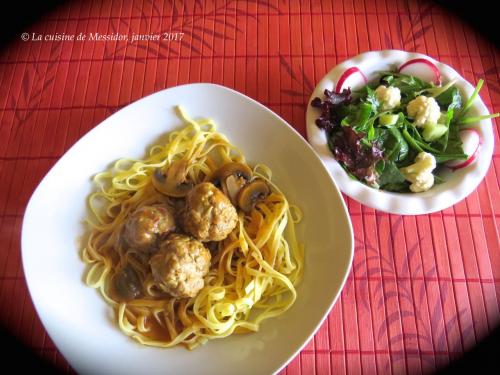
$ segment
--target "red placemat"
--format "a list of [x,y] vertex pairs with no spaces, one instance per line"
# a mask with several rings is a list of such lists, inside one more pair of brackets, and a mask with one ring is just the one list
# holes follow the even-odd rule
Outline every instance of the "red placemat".
[[[337,63],[364,51],[393,48],[425,53],[453,67],[472,83],[483,77],[486,83],[480,95],[491,111],[500,112],[499,51],[473,30],[438,6],[423,2],[391,1],[260,1],[116,1],[76,1],[48,15],[16,38],[0,56],[0,322],[26,345],[60,368],[69,370],[69,366],[54,346],[37,317],[27,290],[20,259],[20,234],[22,218],[28,199],[43,176],[65,151],[84,134],[121,107],[158,90],[189,82],[213,82],[233,88],[257,100],[275,111],[304,135],[306,103],[315,83]],[[282,373],[313,373],[420,373],[432,371],[460,356],[500,324],[500,259],[498,218],[500,214],[498,126],[494,128],[496,148],[486,179],[467,199],[444,211],[418,217],[389,215],[366,207],[346,197],[354,228],[356,245],[352,271],[340,298],[317,334]],[[166,39],[157,41],[131,41],[133,34],[154,34]],[[128,41],[112,40],[127,34]]]

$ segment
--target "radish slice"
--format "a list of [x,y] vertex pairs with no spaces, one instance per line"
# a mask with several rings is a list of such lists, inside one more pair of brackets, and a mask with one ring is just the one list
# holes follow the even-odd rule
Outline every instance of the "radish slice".
[[454,170],[460,169],[465,167],[472,163],[476,158],[479,152],[480,147],[482,143],[481,137],[479,133],[476,129],[471,128],[467,128],[459,131],[460,137],[462,141],[463,145],[462,146],[465,154],[469,157],[465,160],[450,161],[444,164]]
[[403,64],[399,67],[398,72],[403,74],[410,75],[417,77],[424,81],[429,82],[433,82],[438,86],[441,82],[441,75],[439,70],[433,63],[428,60],[420,58],[410,60]]
[[366,76],[361,72],[361,70],[356,67],[351,67],[344,72],[341,76],[338,81],[335,89],[337,93],[341,93],[343,89],[349,88],[353,91],[358,90],[368,83]]

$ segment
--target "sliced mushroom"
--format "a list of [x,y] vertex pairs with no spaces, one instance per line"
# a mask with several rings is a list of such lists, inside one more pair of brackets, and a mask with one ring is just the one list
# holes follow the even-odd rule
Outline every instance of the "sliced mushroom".
[[238,178],[243,178],[247,181],[251,180],[252,175],[252,171],[246,164],[235,162],[231,162],[223,165],[219,168],[208,178],[208,182],[212,182],[216,186],[226,181],[227,178],[232,175],[236,176]]
[[237,199],[239,207],[246,213],[250,213],[253,208],[257,202],[266,198],[270,193],[270,189],[268,185],[264,180],[260,179],[256,179],[251,182],[243,187],[240,192]]
[[140,281],[139,277],[134,269],[130,265],[126,265],[118,271],[113,278],[115,291],[120,300],[129,301],[138,298],[142,293],[142,285]]
[[191,181],[187,181],[187,173],[188,161],[183,159],[182,160],[174,161],[165,172],[165,171],[159,168],[156,169],[153,175],[152,182],[154,187],[161,193],[173,197],[184,197],[195,184]]
[[240,191],[248,182],[242,177],[238,177],[234,175],[231,175],[226,178],[225,183],[222,183],[222,190],[230,200],[233,205],[237,205],[237,198]]
[[230,162],[223,165],[212,174],[207,180],[215,185],[219,186],[224,193],[231,201],[235,206],[237,203],[237,197],[241,188],[252,178],[252,171],[246,164],[234,162]]

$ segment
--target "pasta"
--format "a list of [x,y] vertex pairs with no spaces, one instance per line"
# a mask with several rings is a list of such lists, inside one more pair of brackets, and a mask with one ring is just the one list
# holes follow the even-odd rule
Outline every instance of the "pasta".
[[[247,164],[244,155],[222,134],[217,132],[215,123],[209,119],[194,120],[188,117],[180,107],[175,107],[185,126],[181,130],[170,133],[165,144],[152,146],[145,160],[120,159],[108,170],[94,176],[96,190],[88,196],[88,229],[82,254],[83,261],[88,264],[85,280],[88,285],[99,290],[103,297],[115,310],[117,323],[122,331],[142,344],[160,347],[171,347],[183,343],[189,350],[212,339],[222,338],[232,334],[256,331],[264,320],[280,315],[292,306],[297,296],[296,287],[300,280],[303,269],[303,245],[298,243],[294,226],[301,220],[302,214],[299,208],[289,204],[285,196],[273,182],[271,170],[260,163],[252,169],[252,174],[270,185],[270,193],[248,213],[239,210],[235,229],[223,240],[213,243],[211,265],[204,279],[204,285],[196,296],[188,298],[174,298],[158,288],[148,266],[147,256],[136,249],[124,245],[121,237],[125,221],[133,211],[145,205],[158,203],[174,206],[182,199],[173,199],[158,192],[151,182],[156,169],[168,168],[178,160],[188,160],[187,173],[190,180],[200,184],[222,164],[233,162]],[[119,299],[113,289],[113,277],[124,263],[131,268],[142,284],[143,291],[140,297],[129,300]]]

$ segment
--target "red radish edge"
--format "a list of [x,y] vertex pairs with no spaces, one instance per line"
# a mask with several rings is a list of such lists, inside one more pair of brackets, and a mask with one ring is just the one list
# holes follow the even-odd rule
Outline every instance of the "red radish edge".
[[356,73],[359,73],[363,79],[366,85],[368,81],[366,77],[360,69],[356,67],[352,67],[348,69],[347,69],[341,76],[338,81],[335,89],[337,93],[340,93],[343,85],[347,79],[347,78]]
[[441,75],[439,69],[430,61],[426,59],[420,58],[416,58],[418,59],[413,59],[408,61],[404,63],[398,68],[398,72],[400,72],[401,73],[404,68],[415,64],[424,64],[428,66],[433,72],[435,77],[434,83],[438,86],[441,82]]
[[475,150],[466,160],[459,164],[450,166],[448,167],[454,171],[460,169],[461,169],[471,164],[476,158],[479,152],[480,147],[482,143],[482,139],[480,134],[476,129],[472,128],[465,128],[461,130],[460,129],[460,133],[469,131],[474,133],[476,134],[478,138],[478,142]]

